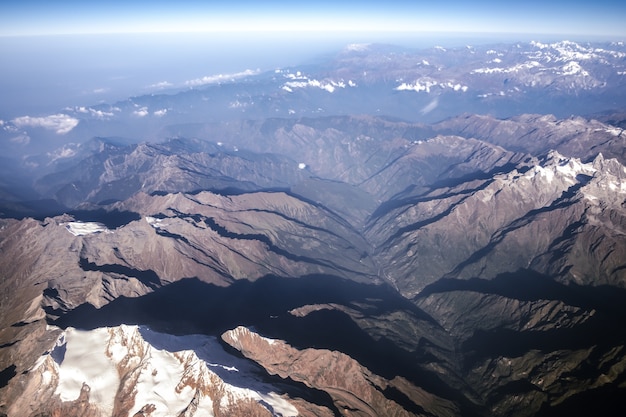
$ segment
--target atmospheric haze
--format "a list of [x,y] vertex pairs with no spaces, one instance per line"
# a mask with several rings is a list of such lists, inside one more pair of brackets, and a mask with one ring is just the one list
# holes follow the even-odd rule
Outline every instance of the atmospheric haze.
[[431,2],[291,2],[274,1],[261,3],[248,1],[229,2],[227,6],[217,2],[130,2],[24,1],[3,3],[0,7],[0,52],[3,63],[0,67],[0,119],[51,112],[67,106],[86,106],[185,86],[191,81],[208,77],[251,70],[266,70],[304,63],[353,42],[378,42],[415,47],[438,45],[455,46],[478,42],[569,39],[586,41],[600,37],[604,40],[613,40],[625,35],[622,17],[626,16],[626,6],[613,2],[574,3],[560,2],[522,2],[506,5],[494,1],[464,2],[459,1]]
[[569,415],[617,415],[623,409],[626,376],[626,4],[610,2],[380,1],[107,1],[25,1],[0,4],[0,416],[287,416],[314,417],[350,414],[367,416],[514,417]]

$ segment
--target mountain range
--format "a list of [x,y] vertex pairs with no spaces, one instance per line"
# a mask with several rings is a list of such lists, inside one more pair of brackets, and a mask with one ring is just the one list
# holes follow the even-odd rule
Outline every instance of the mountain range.
[[353,45],[315,64],[266,72],[251,71],[206,80],[198,86],[89,107],[68,108],[53,116],[28,116],[2,122],[2,140],[7,146],[0,193],[0,412],[9,416],[256,416],[460,416],[619,415],[626,384],[626,112],[626,48],[622,43],[586,44],[562,42],[410,50],[386,45]]

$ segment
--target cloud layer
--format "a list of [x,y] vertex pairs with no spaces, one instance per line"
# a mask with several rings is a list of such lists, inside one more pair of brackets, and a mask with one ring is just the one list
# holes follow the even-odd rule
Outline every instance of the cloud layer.
[[258,74],[260,70],[251,70],[249,69],[244,71],[235,73],[227,74],[220,74],[216,75],[204,76],[204,77],[186,81],[184,85],[195,87],[209,84],[213,84],[230,81],[247,76]]
[[78,125],[79,120],[68,115],[64,114],[57,114],[43,117],[38,117],[24,116],[13,119],[12,122],[16,127],[38,127],[54,131],[60,135],[65,134],[69,132]]

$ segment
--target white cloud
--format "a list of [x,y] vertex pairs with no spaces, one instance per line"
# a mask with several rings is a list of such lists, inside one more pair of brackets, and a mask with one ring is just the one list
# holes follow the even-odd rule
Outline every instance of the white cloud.
[[94,117],[98,119],[107,119],[114,116],[114,114],[110,112],[106,112],[99,110],[91,109],[90,107],[90,114]]
[[185,85],[193,87],[229,81],[247,76],[258,74],[259,70],[248,70],[236,73],[226,74],[221,74],[213,75],[186,81]]
[[148,109],[147,107],[141,107],[137,110],[133,111],[133,114],[139,117],[144,117],[148,115],[149,114]]
[[173,86],[173,84],[167,81],[162,81],[160,82],[159,82],[149,85],[148,88],[161,89],[171,87]]
[[368,50],[371,45],[372,44],[366,43],[355,43],[347,45],[346,50],[349,51],[357,52],[364,51]]
[[91,115],[93,117],[101,120],[110,118],[114,116],[113,112],[108,112],[91,108],[83,107],[85,106],[81,106],[79,107],[75,107],[74,109],[70,108],[65,109],[67,110],[74,111],[78,113],[87,114]]
[[77,153],[75,148],[76,144],[68,144],[52,152],[47,153],[48,157],[53,161],[60,159],[74,157]]
[[10,139],[9,140],[14,143],[23,144],[21,145],[26,145],[30,142],[31,138],[25,133],[23,133]]
[[14,125],[6,122],[2,124],[2,128],[3,130],[11,133],[15,133],[19,131],[19,129]]
[[162,117],[162,116],[166,115],[168,110],[166,109],[159,109],[161,110],[154,111],[154,113],[153,114],[158,117]]
[[24,116],[13,119],[12,122],[16,127],[40,127],[46,129],[55,131],[58,134],[66,134],[79,124],[79,120],[68,115],[64,114],[56,114],[44,117],[38,117]]
[[[346,83],[342,80],[339,81],[329,80],[320,81],[316,79],[310,79],[302,74],[299,70],[294,74],[289,73],[284,76],[292,81],[287,81],[281,88],[290,93],[296,88],[316,87],[327,91],[332,94],[337,88],[346,88]],[[356,84],[351,80],[348,81],[348,86],[352,87],[356,87]]]

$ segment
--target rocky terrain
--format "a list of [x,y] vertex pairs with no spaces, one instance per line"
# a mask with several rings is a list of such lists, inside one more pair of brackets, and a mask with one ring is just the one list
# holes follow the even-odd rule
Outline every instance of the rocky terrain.
[[[0,243],[0,412],[9,416],[296,416],[493,416],[618,415],[626,387],[626,161],[623,111],[596,117],[524,114],[503,118],[493,114],[457,114],[434,123],[363,114],[307,117],[230,118],[157,126],[164,140],[150,141],[101,136],[21,159],[21,170],[29,162],[32,187],[22,195],[7,193],[3,196]],[[464,94],[474,88],[503,88],[481,77],[489,75],[507,76],[510,93],[531,97],[534,87],[567,94],[601,91],[609,81],[619,96],[621,82],[606,70],[621,71],[623,44],[610,49],[567,43],[534,45],[440,51],[436,48],[416,62],[416,55],[370,46],[350,46],[325,67],[325,81],[292,71],[264,74],[266,87],[279,80],[283,99],[307,92],[309,105],[322,103],[309,92],[332,94],[369,85],[368,95],[382,84],[396,83],[396,94],[428,94],[447,87],[446,94]],[[437,80],[425,84],[428,66],[441,67]],[[255,84],[246,80],[219,88],[238,88]],[[362,64],[371,69],[370,76],[353,72]],[[383,55],[396,64],[385,68]],[[520,57],[537,64],[520,65]]]

